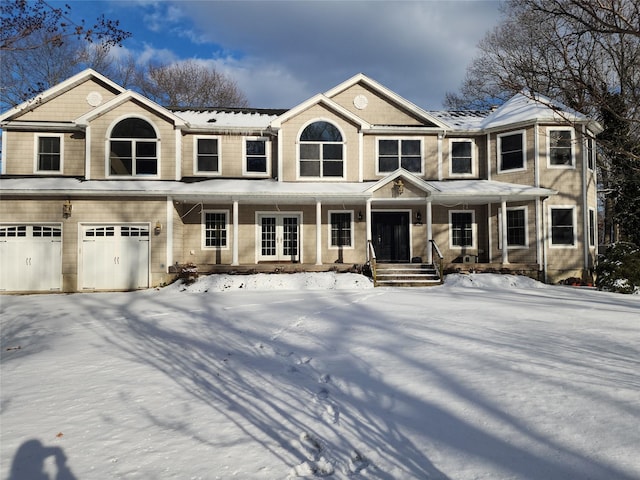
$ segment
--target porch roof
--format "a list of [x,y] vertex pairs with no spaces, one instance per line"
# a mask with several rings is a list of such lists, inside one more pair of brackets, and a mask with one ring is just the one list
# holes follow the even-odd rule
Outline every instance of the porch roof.
[[[108,196],[173,197],[177,200],[190,201],[249,201],[255,203],[313,203],[320,201],[359,203],[373,197],[372,187],[380,182],[280,182],[270,179],[207,179],[199,181],[123,180],[85,180],[67,177],[33,177],[29,178],[3,178],[0,184],[0,196],[12,195],[35,198],[49,196],[63,197],[84,196]],[[431,197],[434,204],[462,203],[473,204],[503,201],[523,201],[553,195],[558,193],[550,189],[486,180],[419,181],[425,193],[425,197],[399,198],[376,198],[375,201],[410,202],[420,203]]]

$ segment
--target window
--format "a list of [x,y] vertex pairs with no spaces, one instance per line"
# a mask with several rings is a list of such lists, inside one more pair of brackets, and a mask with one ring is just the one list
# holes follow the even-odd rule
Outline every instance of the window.
[[268,153],[267,148],[268,144],[268,140],[264,138],[245,138],[245,155],[244,173],[257,175],[258,174],[268,174]]
[[203,212],[204,220],[204,248],[227,248],[227,212],[205,211]]
[[203,173],[205,174],[220,173],[219,140],[217,137],[197,137],[194,139],[195,143],[195,151],[194,174]]
[[36,138],[36,145],[37,149],[36,156],[36,172],[62,172],[62,153],[63,135],[38,135]]
[[473,143],[469,140],[451,140],[450,144],[451,148],[451,158],[450,171],[451,175],[469,175],[473,174]]
[[334,248],[343,247],[353,247],[352,234],[352,219],[353,215],[352,212],[330,212],[330,247]]
[[421,140],[409,139],[380,139],[378,142],[378,173],[386,173],[395,171],[399,168],[403,168],[414,173],[422,173],[422,144]]
[[343,161],[344,153],[344,144],[342,136],[339,130],[331,123],[324,121],[317,121],[307,126],[302,132],[300,138],[299,151],[300,169],[299,173],[301,177],[317,177],[321,178],[330,177],[344,177],[344,171]]
[[574,164],[574,158],[572,145],[573,141],[573,131],[570,129],[548,129],[548,161],[550,167],[572,167]]
[[524,148],[525,142],[525,132],[517,132],[517,133],[498,135],[498,158],[499,160],[498,171],[504,171],[521,169],[525,169],[525,164],[526,156]]
[[[508,247],[525,247],[528,245],[527,230],[527,211],[526,207],[507,208],[507,243]],[[500,210],[499,217],[499,248],[502,248],[501,241],[502,243],[502,213]]]
[[594,209],[589,209],[588,223],[589,233],[589,246],[596,246],[596,215]]
[[551,208],[551,244],[558,246],[571,246],[575,245],[574,218],[574,209],[571,207],[567,208]]
[[109,175],[116,176],[154,176],[158,174],[158,139],[154,127],[145,120],[138,118],[127,118],[117,123],[111,132],[109,154]]
[[470,211],[449,211],[450,225],[450,230],[451,234],[450,241],[452,247],[474,247],[474,231],[475,227],[474,212]]
[[587,162],[589,170],[594,170],[596,162],[596,155],[595,142],[593,138],[589,137],[587,140],[587,146],[586,144],[587,152]]

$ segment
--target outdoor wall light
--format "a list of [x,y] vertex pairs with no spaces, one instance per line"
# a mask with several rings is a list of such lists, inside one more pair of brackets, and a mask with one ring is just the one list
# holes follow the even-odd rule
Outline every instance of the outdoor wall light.
[[362,211],[359,211],[358,214],[358,221],[362,221],[363,220],[363,216]]
[[161,221],[157,221],[155,225],[154,230],[155,235],[159,235],[161,233],[162,229],[162,224],[159,222]]
[[62,214],[63,218],[67,219],[67,218],[71,217],[72,209],[72,205],[71,203],[68,199],[63,203],[62,208]]
[[422,218],[421,211],[418,210],[416,213],[416,219],[415,224],[417,225],[421,225],[422,223]]

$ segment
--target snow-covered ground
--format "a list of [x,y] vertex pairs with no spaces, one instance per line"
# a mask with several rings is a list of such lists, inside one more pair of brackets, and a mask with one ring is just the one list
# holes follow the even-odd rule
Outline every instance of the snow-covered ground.
[[47,479],[269,479],[309,478],[398,480],[411,479],[578,479],[627,480],[640,479],[640,298],[569,287],[546,286],[522,277],[483,274],[449,276],[444,286],[412,289],[372,288],[369,280],[359,275],[326,273],[203,277],[194,285],[128,293],[15,296],[1,296],[1,349],[0,478],[14,480]]

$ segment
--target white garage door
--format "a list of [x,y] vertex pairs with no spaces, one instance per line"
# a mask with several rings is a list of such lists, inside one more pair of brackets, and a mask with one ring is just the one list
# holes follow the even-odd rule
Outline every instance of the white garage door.
[[104,290],[128,290],[149,287],[149,226],[136,224],[101,225],[83,226],[81,230],[82,240],[82,246],[80,256],[81,273],[80,277],[81,289]]
[[35,224],[7,225],[0,225],[0,291],[60,291],[62,283],[62,229],[60,224]]

